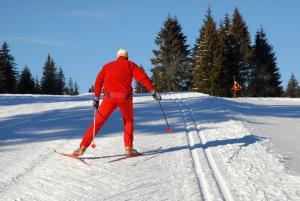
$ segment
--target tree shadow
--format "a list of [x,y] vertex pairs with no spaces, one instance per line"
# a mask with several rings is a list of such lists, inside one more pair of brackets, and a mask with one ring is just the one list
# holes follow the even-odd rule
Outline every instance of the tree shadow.
[[[18,144],[46,141],[65,139],[81,139],[85,132],[88,127],[93,120],[93,110],[89,108],[85,107],[78,107],[69,109],[53,110],[36,114],[14,116],[14,117],[7,118],[0,120],[0,151],[6,146]],[[117,122],[122,122],[121,116],[116,113],[109,118],[99,134],[99,136],[104,135],[117,133],[124,129],[122,123],[114,123]]]
[[[64,139],[78,139],[80,141],[93,119],[93,110],[89,107],[77,107],[75,108],[54,110],[33,114],[12,116],[7,118],[0,119],[0,151],[3,151],[5,146],[36,142],[48,141]],[[143,135],[145,133],[153,135],[166,133],[165,128],[166,126],[164,121],[161,121],[162,115],[158,103],[154,101],[149,103],[149,102],[136,103],[135,108],[135,134],[139,134]],[[115,134],[123,135],[123,122],[121,113],[118,108],[107,120],[100,131],[97,135],[97,139],[108,135],[117,135]],[[156,124],[147,125],[148,121],[161,122]]]
[[205,150],[206,149],[215,147],[228,145],[239,144],[239,147],[246,147],[257,142],[262,141],[268,139],[268,138],[258,136],[254,135],[246,135],[240,138],[226,139],[209,141],[204,144],[201,143],[193,145],[194,146],[187,146],[189,145],[173,147],[165,149],[159,150],[159,153],[166,153],[183,150],[184,149],[188,149],[192,150],[197,149],[201,149]]
[[192,112],[199,122],[213,122],[213,123],[226,121],[229,120],[237,120],[241,121],[245,120],[236,114],[240,114],[246,116],[261,116],[259,117],[269,116],[287,118],[300,118],[300,105],[263,105],[248,103],[242,103],[231,100],[214,97],[206,96],[208,97],[194,98],[190,98],[185,101],[189,104],[191,108],[198,108]]
[[[229,159],[230,160],[231,160],[236,156],[238,155],[239,151],[243,148],[247,147],[252,144],[254,144],[257,142],[263,141],[269,138],[267,138],[254,135],[246,135],[240,138],[226,139],[209,141],[204,144],[200,143],[192,146],[187,145],[179,146],[172,147],[164,149],[162,148],[152,150],[144,152],[142,156],[150,156],[164,154],[180,151],[185,150],[191,150],[199,149],[206,150],[206,149],[220,146],[224,146],[229,145],[238,144],[239,148]],[[121,157],[125,155],[123,154],[118,154],[114,155],[106,155],[102,156],[86,157],[80,157],[83,159],[93,160],[109,158],[116,157]]]
[[[76,139],[80,140],[93,119],[93,110],[89,107],[79,107],[75,108],[54,110],[33,114],[16,116],[0,119],[0,152],[6,146],[17,144],[64,139]],[[243,119],[234,115],[237,112],[246,115],[256,115],[265,116],[269,115],[300,118],[300,106],[265,106],[246,103],[240,103],[219,98],[206,96],[202,97],[185,99],[186,103],[193,109],[193,116],[198,123],[207,122],[216,123],[234,119],[239,120]],[[134,107],[135,119],[135,135],[159,135],[168,134],[166,130],[167,127],[158,103],[145,98],[145,101],[136,102]],[[161,102],[174,133],[181,133],[185,135],[185,129],[179,105],[176,101],[169,99],[165,99]],[[121,114],[118,109],[111,116],[104,125],[96,138],[103,136],[110,135],[123,135],[123,123]],[[201,145],[197,148],[205,148],[205,146],[211,146],[223,143],[238,143],[238,141],[220,141],[210,142],[211,144]],[[149,95],[145,95],[147,98]]]
[[8,94],[4,95],[0,95],[0,106],[10,106],[24,104],[44,103],[66,102],[70,101],[74,102],[87,101],[92,100],[93,96],[91,95],[93,94],[89,95],[69,96],[65,95],[30,95],[32,94],[24,95],[13,95]]

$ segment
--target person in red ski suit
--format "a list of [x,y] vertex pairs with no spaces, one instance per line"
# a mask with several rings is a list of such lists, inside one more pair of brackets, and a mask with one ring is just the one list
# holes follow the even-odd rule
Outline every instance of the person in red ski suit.
[[[95,135],[96,135],[112,112],[117,108],[121,110],[124,126],[124,142],[126,155],[134,155],[139,153],[133,148],[133,132],[134,128],[133,107],[133,97],[132,80],[133,78],[144,85],[148,91],[152,93],[153,98],[157,100],[161,100],[160,94],[156,92],[151,81],[145,72],[136,64],[128,59],[128,54],[125,49],[120,49],[117,54],[117,59],[104,65],[97,77],[94,86],[94,94],[93,105],[97,112],[95,116]],[[82,155],[92,142],[94,137],[94,121],[87,130],[80,144],[80,147],[72,153],[77,156]],[[99,99],[102,89],[104,87],[104,97],[98,110],[99,103]]]

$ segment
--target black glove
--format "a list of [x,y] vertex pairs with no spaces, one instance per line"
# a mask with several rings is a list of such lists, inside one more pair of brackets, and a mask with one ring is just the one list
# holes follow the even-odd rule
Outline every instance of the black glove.
[[155,100],[160,101],[161,99],[161,95],[157,92],[155,91],[157,90],[154,90],[150,93],[152,93],[152,96]]
[[99,106],[99,97],[94,97],[93,102],[93,108],[97,110]]

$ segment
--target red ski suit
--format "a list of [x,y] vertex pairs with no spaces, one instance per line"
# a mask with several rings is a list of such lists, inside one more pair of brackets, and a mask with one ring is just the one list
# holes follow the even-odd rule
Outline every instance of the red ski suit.
[[[146,87],[148,91],[154,90],[154,88],[151,81],[144,71],[140,68],[134,63],[123,57],[119,57],[118,59],[107,64],[103,66],[96,79],[94,87],[94,91],[95,97],[100,97],[101,92],[104,85],[104,96],[103,100],[100,105],[98,111],[96,115],[95,136],[101,128],[104,123],[113,111],[117,108],[121,109],[124,125],[124,142],[126,147],[133,147],[133,106],[132,97],[133,93],[132,84],[132,78],[141,83]],[[90,127],[87,130],[82,140],[81,145],[86,148],[90,145],[93,139],[93,133],[94,123],[91,123]]]

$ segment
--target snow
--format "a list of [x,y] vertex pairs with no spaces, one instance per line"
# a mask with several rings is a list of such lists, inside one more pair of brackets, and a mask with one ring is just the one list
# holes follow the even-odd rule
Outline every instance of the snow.
[[162,104],[173,130],[172,134],[167,132],[165,122],[158,103],[148,94],[134,97],[135,116],[135,147],[141,151],[150,152],[147,155],[109,163],[124,153],[122,116],[118,110],[109,118],[96,139],[97,149],[88,149],[83,157],[88,165],[55,153],[54,150],[68,153],[77,148],[83,134],[93,118],[93,112],[91,108],[91,94],[84,94],[76,97],[64,96],[16,95],[0,95],[0,200],[199,200],[244,200],[300,200],[300,149],[298,145],[300,125],[300,99],[274,98],[247,98],[227,99],[213,97],[198,93],[169,93],[162,96]]
[[[246,99],[240,98],[234,100],[245,105],[246,104],[251,104],[251,110],[245,109],[239,112],[239,117],[243,119],[245,124],[252,132],[271,139],[272,143],[269,148],[269,151],[273,151],[281,157],[286,163],[287,168],[293,173],[300,174],[300,150],[299,146],[300,138],[299,132],[300,128],[300,98],[248,98]],[[252,109],[255,112],[251,112]]]

